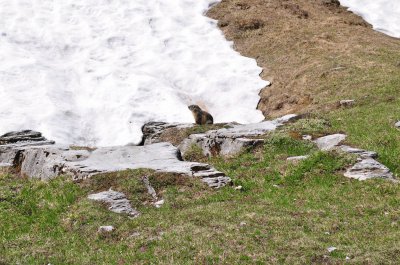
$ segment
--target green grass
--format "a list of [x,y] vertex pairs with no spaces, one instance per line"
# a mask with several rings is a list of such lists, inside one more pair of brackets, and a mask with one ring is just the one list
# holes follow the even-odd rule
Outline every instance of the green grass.
[[369,94],[365,93],[362,97],[356,98],[357,103],[354,107],[337,110],[325,115],[332,125],[332,130],[345,132],[348,136],[347,142],[352,145],[366,149],[378,152],[380,161],[390,168],[395,174],[400,175],[400,133],[399,129],[395,128],[394,124],[400,120],[400,78],[394,78],[386,84],[380,87],[376,87],[374,93]]
[[[350,257],[349,264],[397,264],[400,260],[400,237],[399,220],[400,190],[399,185],[380,180],[361,182],[343,177],[340,172],[352,162],[353,158],[334,153],[318,152],[312,144],[289,137],[286,133],[280,132],[270,136],[264,146],[252,151],[245,152],[234,158],[212,158],[208,161],[232,177],[235,185],[243,185],[242,191],[227,187],[220,190],[211,190],[198,180],[170,174],[159,174],[146,170],[136,170],[98,176],[79,184],[73,183],[67,179],[59,178],[46,182],[18,178],[9,174],[3,174],[0,179],[0,261],[5,264],[217,264],[344,264],[346,256]],[[126,193],[141,214],[136,220],[110,212],[102,205],[91,201],[86,198],[89,193],[105,190],[110,187]],[[144,174],[148,176],[157,193],[166,201],[162,208],[156,209],[149,204],[150,199],[140,179]],[[295,163],[286,161],[287,156],[310,154],[309,159]],[[117,229],[109,234],[99,234],[97,230],[100,225],[113,225]],[[329,253],[327,247],[338,247],[336,251]]]

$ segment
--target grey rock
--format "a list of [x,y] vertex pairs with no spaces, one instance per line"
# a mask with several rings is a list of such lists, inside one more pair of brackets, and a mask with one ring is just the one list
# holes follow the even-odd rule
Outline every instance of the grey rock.
[[237,154],[245,148],[254,147],[263,143],[264,139],[255,139],[257,137],[274,130],[285,123],[296,117],[296,115],[287,115],[283,117],[272,121],[266,121],[258,123],[241,125],[232,125],[232,128],[224,128],[216,130],[212,130],[202,134],[192,134],[179,145],[179,149],[184,156],[187,151],[189,151],[192,145],[196,145],[202,149],[204,155],[209,156],[221,155],[228,156]]
[[42,179],[49,179],[61,175],[69,175],[75,180],[85,179],[97,174],[120,171],[130,169],[148,168],[160,172],[183,174],[194,177],[206,178],[203,182],[212,183],[212,187],[221,187],[231,182],[231,179],[207,164],[192,162],[181,161],[180,151],[169,143],[160,143],[143,146],[127,146],[105,147],[98,148],[94,150],[72,150],[68,146],[56,145],[27,145],[23,144],[18,144],[0,145],[0,163],[13,164],[14,167],[20,169],[20,173],[29,177],[34,177]]
[[118,213],[122,213],[127,214],[132,217],[136,217],[139,216],[139,212],[131,207],[130,202],[126,197],[125,194],[110,189],[110,190],[94,194],[89,195],[88,197],[89,199],[107,204],[109,206],[108,209],[113,212]]
[[337,148],[342,151],[350,154],[354,154],[357,155],[362,158],[377,158],[378,156],[378,154],[376,152],[370,151],[365,150],[351,147],[346,145],[340,145],[342,146],[338,146]]
[[328,252],[332,252],[338,249],[335,247],[329,247],[327,248]]
[[319,149],[326,151],[331,150],[342,142],[346,137],[346,135],[342,134],[332,134],[334,135],[329,135],[322,137],[319,138],[314,141]]
[[382,178],[387,179],[394,180],[394,176],[393,175],[387,167],[375,160],[371,158],[365,158],[360,161],[350,168],[344,173],[344,176],[360,180],[365,180],[373,178]]
[[288,156],[287,161],[298,161],[307,159],[309,156],[307,155],[303,155],[305,156],[299,156],[289,157]]
[[114,229],[114,227],[112,226],[100,226],[98,230],[99,233],[108,233],[113,231]]
[[400,128],[400,121],[399,121],[395,123],[395,126],[398,128]]
[[27,144],[32,143],[43,142],[47,142],[47,141],[42,135],[40,132],[38,132],[30,130],[23,130],[25,131],[10,132],[0,136],[0,145],[3,145],[17,143],[25,143]]
[[161,142],[160,137],[161,134],[166,130],[172,128],[179,128],[177,129],[188,128],[193,127],[193,124],[172,123],[160,122],[147,122],[142,128],[143,137],[142,140],[142,145],[146,145]]
[[355,104],[355,100],[342,100],[339,102],[340,106],[347,107],[353,106]]
[[160,208],[164,203],[166,201],[162,200],[158,200],[160,201],[156,201],[154,204],[154,205],[156,208]]
[[302,141],[303,140],[311,141],[312,140],[312,136],[310,135],[303,135],[302,137]]

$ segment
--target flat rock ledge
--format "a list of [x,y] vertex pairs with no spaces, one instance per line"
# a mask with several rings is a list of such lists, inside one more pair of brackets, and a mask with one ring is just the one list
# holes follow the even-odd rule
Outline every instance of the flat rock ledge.
[[[228,156],[237,154],[246,147],[253,147],[263,143],[264,139],[256,139],[260,136],[269,131],[273,131],[278,127],[298,116],[297,115],[291,114],[274,120],[251,124],[238,124],[232,123],[228,125],[232,128],[224,128],[216,130],[210,130],[205,133],[193,134],[184,140],[178,147],[183,156],[190,150],[193,145],[196,145],[201,148],[205,156],[212,156],[219,155]],[[142,129],[144,136],[143,144],[145,145],[153,143],[158,141],[158,136],[164,131],[171,128],[185,128],[192,127],[192,124],[177,124],[157,123],[153,122],[144,125]]]
[[131,217],[136,217],[140,215],[138,211],[132,208],[130,202],[127,198],[125,194],[120,192],[114,191],[110,189],[110,190],[94,194],[88,195],[88,199],[96,201],[107,204],[109,210],[116,213],[121,214],[126,214],[130,216]]
[[182,161],[180,153],[178,149],[169,143],[159,143],[142,146],[126,146],[104,147],[93,149],[83,148],[80,150],[66,146],[53,144],[55,142],[46,140],[39,132],[26,131],[14,133],[19,139],[13,139],[10,133],[0,137],[0,158],[0,165],[11,165],[21,174],[32,178],[49,179],[61,175],[66,175],[70,176],[75,180],[79,180],[87,178],[97,174],[120,171],[130,169],[146,168],[161,172],[182,174],[200,178],[211,187],[219,188],[231,183],[231,179],[208,164],[193,162]]
[[331,150],[335,150],[351,154],[358,155],[358,162],[347,170],[344,174],[345,177],[352,178],[360,180],[365,180],[375,178],[381,178],[390,180],[395,182],[399,182],[395,178],[392,172],[386,166],[375,160],[379,156],[376,152],[355,148],[345,145],[341,145],[341,142],[345,140],[346,135],[342,134],[335,134],[318,138],[314,141],[320,150],[327,151]]

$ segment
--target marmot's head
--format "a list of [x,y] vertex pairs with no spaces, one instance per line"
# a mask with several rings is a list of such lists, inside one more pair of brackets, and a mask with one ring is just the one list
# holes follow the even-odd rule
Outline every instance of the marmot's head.
[[190,109],[188,110],[191,110],[193,112],[201,112],[202,111],[200,107],[197,105],[191,105],[187,107]]

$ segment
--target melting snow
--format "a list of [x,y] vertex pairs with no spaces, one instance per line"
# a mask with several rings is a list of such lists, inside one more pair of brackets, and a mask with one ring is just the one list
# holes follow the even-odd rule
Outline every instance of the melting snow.
[[398,0],[339,0],[343,6],[349,7],[349,10],[361,16],[368,22],[373,25],[374,29],[381,32],[394,37],[400,38],[400,1]]
[[199,104],[213,114],[216,122],[229,121],[251,123],[263,120],[261,112],[255,109],[259,99],[258,92],[269,83],[259,77],[261,70],[253,59],[243,57],[232,49],[232,43],[226,41],[215,22],[203,15],[210,5],[216,2],[212,0],[82,0],[0,0],[0,134],[13,130],[31,129],[43,132],[46,137],[60,143],[108,146],[140,141],[142,124],[151,120],[174,122],[194,122],[187,105]]

